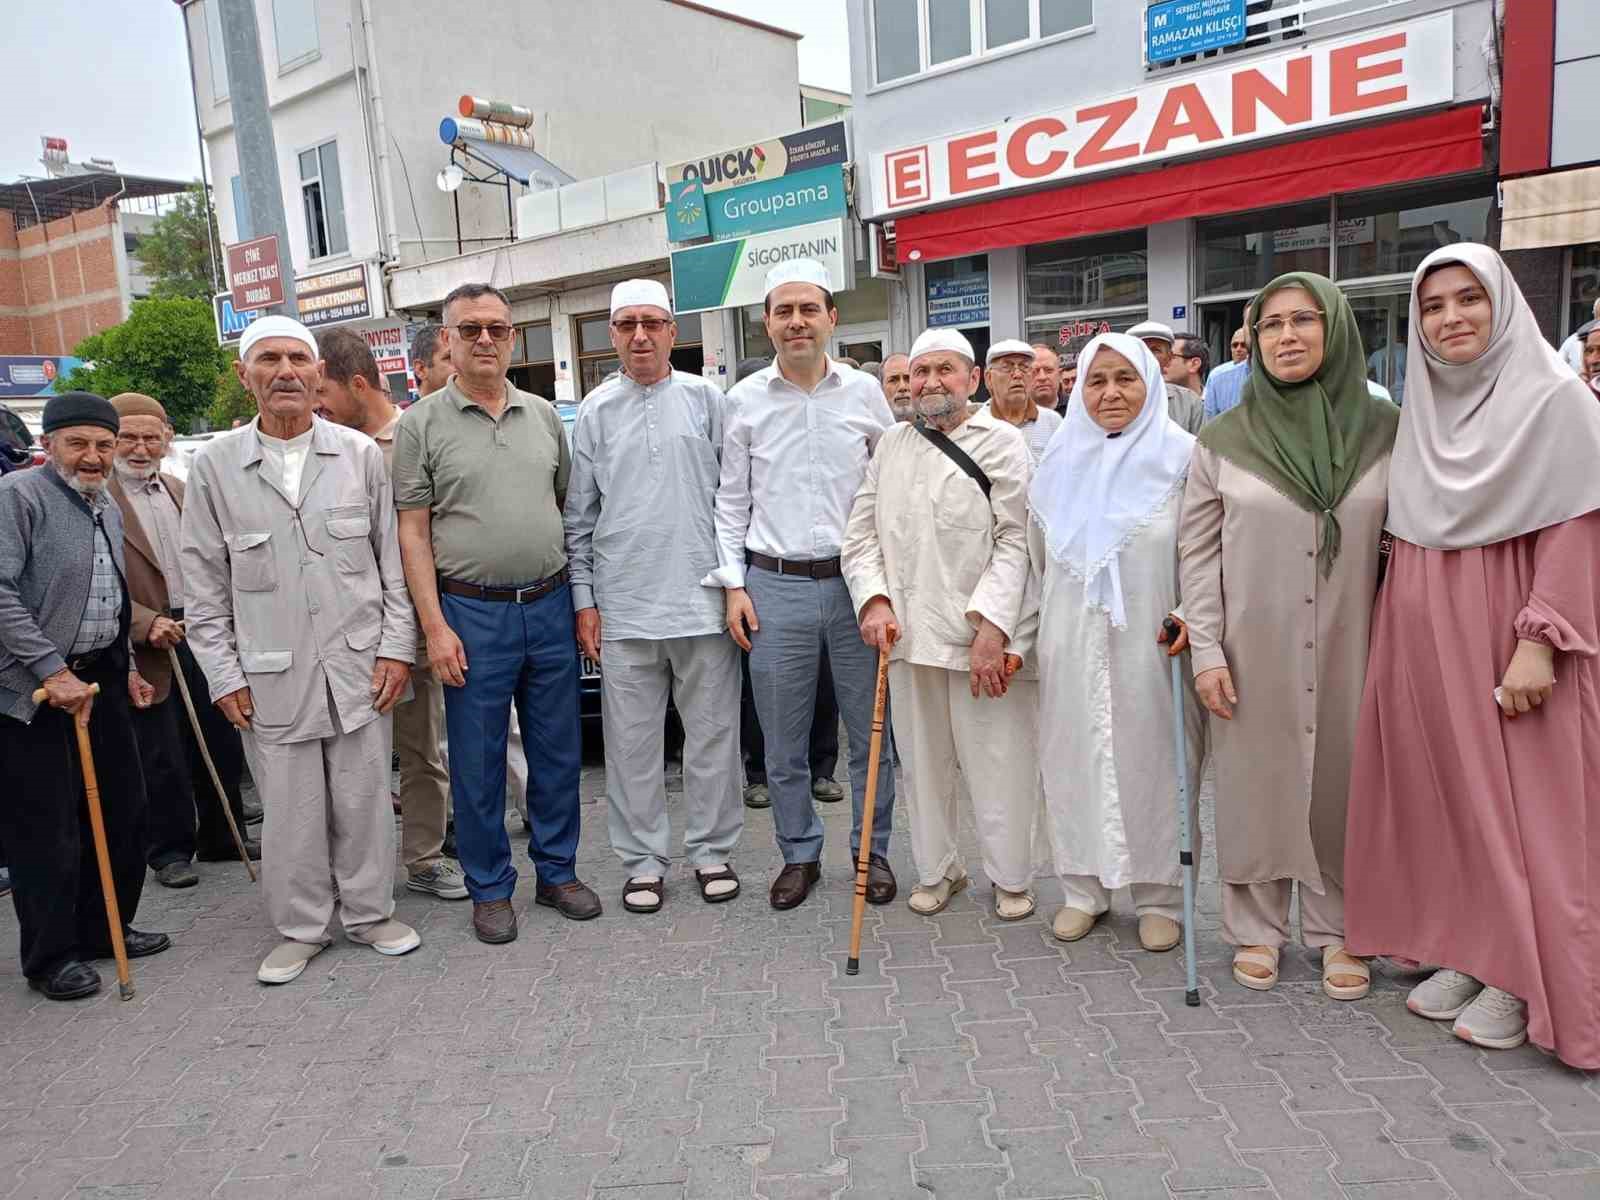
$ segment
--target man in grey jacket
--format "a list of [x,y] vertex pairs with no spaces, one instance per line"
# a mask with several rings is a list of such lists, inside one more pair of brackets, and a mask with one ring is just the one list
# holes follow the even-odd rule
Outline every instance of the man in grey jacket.
[[[0,779],[0,842],[6,847],[15,888],[23,970],[31,987],[58,1001],[98,992],[101,978],[84,960],[111,957],[104,898],[93,851],[72,722],[88,723],[98,780],[111,868],[121,919],[133,921],[144,881],[145,794],[128,706],[148,707],[154,691],[136,671],[129,649],[130,604],[126,586],[121,515],[104,491],[113,463],[118,415],[108,400],[88,393],[72,392],[52,397],[42,414],[48,465],[0,478]],[[151,955],[171,946],[168,936],[124,929],[129,956]],[[36,706],[31,696],[42,685],[47,706]]]
[[315,341],[299,322],[277,316],[260,318],[246,329],[236,370],[259,407],[259,417],[237,433],[208,442],[192,464],[181,526],[189,642],[223,714],[241,731],[246,757],[263,802],[263,881],[268,913],[285,940],[261,965],[256,976],[264,983],[288,983],[327,945],[336,896],[347,938],[388,955],[406,954],[421,943],[414,929],[392,919],[396,849],[390,795],[391,711],[405,689],[415,649],[415,624],[399,558],[392,494],[381,451],[369,437],[313,417],[321,368]]

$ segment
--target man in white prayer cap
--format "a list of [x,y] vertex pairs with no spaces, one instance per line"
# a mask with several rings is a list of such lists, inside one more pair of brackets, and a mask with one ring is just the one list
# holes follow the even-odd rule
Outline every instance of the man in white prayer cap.
[[1170,326],[1158,321],[1150,320],[1135,324],[1126,333],[1144,342],[1151,351],[1162,370],[1170,417],[1191,434],[1197,434],[1205,419],[1204,399],[1192,389],[1166,378],[1166,373],[1172,361],[1176,336]]
[[287,984],[327,945],[336,902],[346,938],[388,956],[408,953],[421,943],[414,929],[393,919],[396,846],[390,795],[391,711],[405,691],[415,650],[415,620],[399,557],[393,496],[383,454],[370,437],[313,416],[322,370],[316,343],[306,327],[287,317],[267,316],[246,327],[236,371],[260,413],[246,428],[206,443],[190,466],[181,530],[188,640],[222,714],[237,728],[263,805],[262,874],[267,912],[284,940],[261,964],[256,977],[266,984]]
[[895,422],[880,386],[872,377],[829,358],[825,348],[837,322],[832,281],[821,262],[799,258],[773,267],[766,278],[765,327],[777,353],[773,364],[741,381],[730,391],[716,504],[717,565],[705,582],[725,588],[725,621],[734,640],[748,652],[753,694],[765,741],[767,780],[779,848],[785,864],[769,889],[772,907],[786,910],[802,903],[819,878],[824,831],[813,802],[808,748],[820,663],[826,652],[839,711],[848,732],[853,800],[852,861],[863,836],[869,838],[868,902],[889,903],[897,888],[887,856],[895,783],[887,753],[881,757],[872,830],[861,830],[876,679],[876,652],[862,644],[839,559],[851,503],[877,441]]
[[670,358],[677,330],[666,288],[655,280],[633,279],[615,285],[610,303],[610,336],[622,368],[589,393],[580,407],[573,433],[572,467],[564,505],[564,526],[578,642],[586,656],[602,665],[602,709],[610,842],[628,872],[622,903],[629,912],[651,913],[661,909],[672,850],[663,769],[663,731],[670,688],[683,724],[684,853],[703,901],[730,901],[740,888],[730,857],[743,825],[739,735],[741,651],[725,634],[722,587],[701,580],[717,555],[713,518],[727,397],[703,377],[672,369]]
[[967,780],[984,869],[994,889],[995,911],[1000,920],[1020,920],[1032,914],[1033,845],[1043,817],[1038,772],[1038,676],[1030,658],[1037,627],[1038,595],[1030,583],[1026,498],[1033,465],[1023,433],[985,407],[971,407],[980,375],[970,343],[955,329],[930,329],[918,338],[911,350],[912,391],[918,422],[893,428],[881,441],[854,501],[841,556],[865,644],[891,651],[890,683],[894,733],[906,784],[912,855],[919,878],[908,905],[922,915],[937,913],[969,882],[957,846],[957,779]]
[[1003,339],[991,345],[986,355],[985,374],[990,395],[989,408],[994,416],[1015,426],[1022,432],[1033,464],[1038,463],[1052,435],[1061,424],[1061,416],[1052,408],[1039,408],[1033,393],[1032,372],[1037,352],[1033,346],[1018,339]]

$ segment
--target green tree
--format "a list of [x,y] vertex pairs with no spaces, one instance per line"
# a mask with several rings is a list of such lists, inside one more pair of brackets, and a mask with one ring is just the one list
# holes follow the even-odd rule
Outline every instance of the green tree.
[[128,390],[151,395],[162,403],[179,433],[190,432],[197,418],[206,416],[216,397],[220,375],[228,368],[229,356],[217,343],[211,303],[189,298],[152,298],[135,302],[129,320],[83,339],[72,352],[85,362],[58,385],[58,390],[86,390],[108,397]]
[[219,245],[214,207],[204,186],[197,183],[178,197],[175,207],[156,221],[150,232],[139,238],[135,252],[153,282],[152,297],[190,297],[209,300],[216,290],[213,278],[211,250],[212,239]]
[[234,421],[247,422],[255,417],[258,409],[255,401],[244,388],[231,364],[238,359],[235,353],[227,353],[228,363],[218,380],[212,405],[208,411],[209,425],[214,430],[225,431],[233,427]]

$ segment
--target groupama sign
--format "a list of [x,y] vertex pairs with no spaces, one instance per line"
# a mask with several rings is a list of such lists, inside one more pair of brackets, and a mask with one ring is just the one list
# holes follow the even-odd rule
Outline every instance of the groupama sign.
[[875,216],[1012,191],[1322,127],[1340,125],[1397,112],[1446,104],[1453,100],[1453,19],[1447,11],[1410,22],[1326,41],[1145,86],[1119,96],[997,124],[871,155],[871,177]]

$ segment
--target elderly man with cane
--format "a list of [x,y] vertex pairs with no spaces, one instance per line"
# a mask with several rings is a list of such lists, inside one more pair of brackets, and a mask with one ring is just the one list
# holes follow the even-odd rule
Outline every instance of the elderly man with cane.
[[421,943],[414,929],[392,919],[396,848],[390,790],[391,711],[405,689],[415,648],[415,620],[401,569],[392,494],[381,451],[369,437],[313,417],[322,367],[311,332],[291,318],[269,315],[246,327],[236,371],[260,412],[240,433],[208,442],[192,465],[181,528],[188,636],[220,710],[242,734],[244,750],[263,802],[263,882],[268,913],[284,940],[261,964],[256,977],[265,984],[288,983],[326,946],[336,899],[347,938],[387,955],[407,954]]
[[919,878],[908,905],[923,916],[939,912],[968,882],[957,847],[957,772],[968,782],[984,868],[995,890],[995,912],[1000,920],[1020,920],[1032,914],[1033,845],[1043,810],[1038,771],[1038,686],[1036,669],[1027,661],[1037,627],[1038,601],[1029,566],[1026,496],[1032,465],[1024,433],[989,410],[968,405],[980,379],[971,344],[954,330],[934,329],[920,336],[911,349],[911,387],[919,421],[896,426],[884,435],[856,494],[840,556],[866,645],[888,652],[893,727],[905,777],[913,859]]
[[[129,708],[148,706],[153,691],[134,666],[129,645],[130,604],[125,579],[122,520],[104,490],[112,468],[119,416],[107,399],[71,391],[51,398],[42,414],[48,465],[0,478],[0,775],[8,783],[0,797],[0,832],[14,880],[23,969],[31,987],[58,1001],[97,993],[101,977],[85,960],[111,957],[118,932],[130,957],[158,953],[172,944],[166,934],[109,929],[103,878],[112,878],[115,904],[123,923],[134,919],[143,887],[145,795]],[[86,763],[75,747],[74,721],[86,725],[103,780],[105,861],[97,864],[83,785]],[[34,701],[36,690],[44,691],[46,708]]]
[[[182,889],[200,882],[191,861],[219,862],[232,860],[237,852],[227,816],[231,812],[235,829],[246,823],[240,791],[244,760],[239,734],[211,704],[202,674],[185,639],[183,578],[179,559],[184,483],[159,468],[172,431],[162,404],[147,395],[126,392],[110,400],[120,417],[114,468],[107,490],[119,509],[124,525],[126,577],[132,607],[131,632],[136,665],[154,689],[154,704],[133,714],[149,804],[147,861],[159,884]],[[228,808],[215,792],[200,746],[202,737],[217,769]],[[199,728],[191,723],[175,680],[180,670],[195,705]],[[245,843],[247,856],[260,859],[259,842]]]

